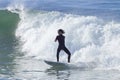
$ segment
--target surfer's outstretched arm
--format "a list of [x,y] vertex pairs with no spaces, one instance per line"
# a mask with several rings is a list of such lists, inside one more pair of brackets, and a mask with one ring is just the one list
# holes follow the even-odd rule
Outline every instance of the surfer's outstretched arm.
[[57,40],[57,36],[55,39],[55,43]]

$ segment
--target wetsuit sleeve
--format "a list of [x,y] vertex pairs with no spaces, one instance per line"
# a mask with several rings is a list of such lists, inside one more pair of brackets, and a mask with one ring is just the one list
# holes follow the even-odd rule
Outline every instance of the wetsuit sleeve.
[[55,39],[55,43],[58,39],[58,35]]

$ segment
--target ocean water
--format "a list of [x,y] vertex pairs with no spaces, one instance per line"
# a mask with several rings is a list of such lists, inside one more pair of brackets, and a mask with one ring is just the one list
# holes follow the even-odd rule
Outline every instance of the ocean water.
[[[61,0],[0,0],[0,80],[120,80],[120,1],[118,0]],[[72,54],[71,61],[72,65],[68,68],[55,68],[45,64],[44,60],[56,61],[56,52],[58,44],[54,42],[54,40],[57,34],[57,29],[61,28],[65,30],[66,41],[66,45],[69,49]],[[61,50],[60,59],[61,62],[67,62],[67,55]]]

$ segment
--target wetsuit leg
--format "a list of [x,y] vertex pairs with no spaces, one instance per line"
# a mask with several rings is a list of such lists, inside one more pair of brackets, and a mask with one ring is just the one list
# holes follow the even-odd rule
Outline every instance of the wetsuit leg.
[[62,49],[58,47],[57,52],[57,56],[56,54],[57,58],[57,62],[59,62],[59,54],[61,50]]
[[68,55],[68,62],[70,62],[71,53],[70,52],[65,46],[63,49]]

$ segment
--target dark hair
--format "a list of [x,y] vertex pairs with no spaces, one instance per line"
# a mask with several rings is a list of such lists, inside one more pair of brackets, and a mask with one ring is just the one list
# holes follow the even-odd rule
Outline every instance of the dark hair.
[[59,29],[58,32],[62,32],[64,35],[65,31],[63,29]]

